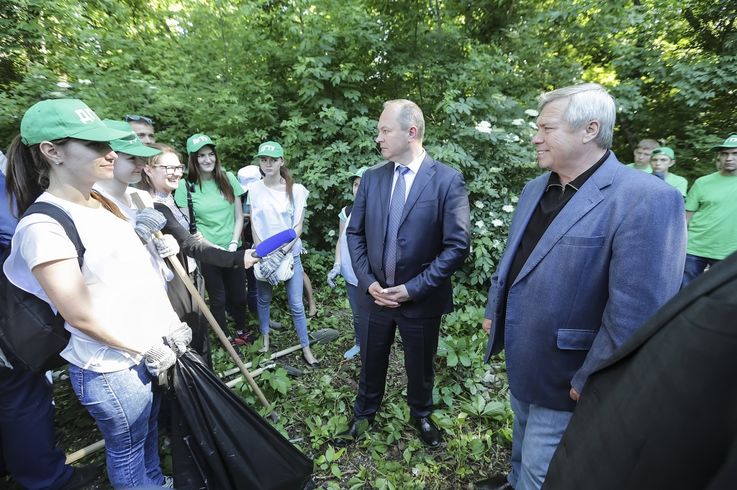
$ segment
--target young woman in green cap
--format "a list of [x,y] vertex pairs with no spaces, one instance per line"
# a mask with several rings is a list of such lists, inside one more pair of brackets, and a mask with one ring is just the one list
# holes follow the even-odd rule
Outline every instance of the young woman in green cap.
[[[257,245],[263,239],[288,228],[294,228],[298,237],[302,231],[306,201],[309,193],[305,187],[294,182],[285,162],[283,149],[278,143],[270,141],[260,145],[257,155],[263,179],[247,186],[251,207],[251,215],[254,244]],[[300,257],[302,247],[301,240],[297,239],[289,253],[293,254],[294,270],[292,277],[286,281],[286,291],[293,322],[301,344],[305,361],[310,367],[315,367],[318,362],[310,350],[307,323],[302,296],[303,292],[303,272]],[[270,305],[272,297],[272,286],[269,282],[258,280],[257,285],[257,300],[260,331],[263,338],[263,351],[269,350],[269,333]]]
[[191,335],[190,329],[181,323],[172,309],[142,241],[148,241],[160,224],[152,213],[142,213],[133,229],[112,203],[92,190],[94,182],[113,178],[115,154],[107,142],[129,135],[105,126],[95,113],[81,101],[73,99],[44,100],[30,108],[22,118],[20,135],[10,144],[8,159],[8,187],[21,215],[34,201],[47,202],[64,210],[71,218],[85,247],[81,270],[75,247],[59,223],[46,215],[34,214],[22,217],[12,240],[12,250],[4,265],[4,273],[13,284],[43,299],[62,314],[71,337],[61,354],[69,363],[69,376],[74,392],[95,420],[105,440],[108,478],[115,488],[173,485],[162,475],[159,465],[157,424],[160,396],[152,387],[153,380],[174,364],[177,354],[185,351]]
[[[188,199],[191,198],[194,216],[190,217],[196,224],[196,228],[209,242],[226,250],[235,251],[242,245],[240,240],[243,223],[243,213],[240,196],[245,193],[233,173],[224,170],[218,157],[214,143],[210,137],[204,134],[196,134],[187,139],[187,151],[189,155],[186,178],[180,181],[175,194],[175,202],[182,209],[188,209]],[[246,283],[247,279],[243,268],[225,267],[204,263],[201,267],[212,313],[227,335],[230,331],[226,322],[226,309],[234,321],[236,330],[234,343],[241,344],[251,339],[246,330],[246,312],[247,306]]]

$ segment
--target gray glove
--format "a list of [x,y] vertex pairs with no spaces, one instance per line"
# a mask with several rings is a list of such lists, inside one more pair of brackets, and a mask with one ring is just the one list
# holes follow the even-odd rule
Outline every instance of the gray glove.
[[273,283],[269,279],[279,267],[285,256],[285,254],[280,248],[268,254],[259,262],[258,266],[260,270],[260,275],[274,286],[279,281],[274,278],[277,281]]
[[188,346],[192,340],[192,331],[186,322],[182,322],[181,324],[171,329],[165,340],[166,344],[171,348],[178,358],[188,350]]
[[161,230],[166,223],[166,219],[162,213],[152,208],[144,208],[137,213],[136,215],[134,228],[142,242],[146,244],[150,242],[154,233]]
[[329,272],[327,275],[327,283],[331,288],[335,288],[336,286],[335,279],[340,273],[340,265],[339,263],[335,263],[333,267]]
[[154,377],[159,377],[159,375],[166,372],[169,368],[175,364],[177,357],[173,350],[164,344],[162,343],[153,346],[146,352],[143,355],[146,367],[150,374]]
[[153,242],[158,254],[162,259],[176,255],[179,253],[180,249],[178,242],[176,240],[172,235],[167,234],[159,238],[153,237]]

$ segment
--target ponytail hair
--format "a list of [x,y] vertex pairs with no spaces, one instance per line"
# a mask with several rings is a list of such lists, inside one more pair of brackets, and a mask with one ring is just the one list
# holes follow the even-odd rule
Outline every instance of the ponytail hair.
[[[41,152],[38,144],[29,146],[23,143],[19,134],[12,141],[8,149],[6,179],[6,190],[11,213],[17,218],[21,217],[25,212],[49,186],[49,180],[50,164]],[[103,207],[119,218],[128,220],[114,203],[97,192],[93,190],[90,196],[100,202]],[[50,141],[55,145],[62,145],[68,142],[71,138],[64,138]]]
[[[50,164],[42,154],[38,144],[29,146],[22,143],[20,135],[17,135],[12,141],[7,151],[6,191],[8,195],[12,214],[18,219],[28,208],[49,186],[49,176]],[[69,139],[67,138],[50,141],[56,145],[65,144]]]

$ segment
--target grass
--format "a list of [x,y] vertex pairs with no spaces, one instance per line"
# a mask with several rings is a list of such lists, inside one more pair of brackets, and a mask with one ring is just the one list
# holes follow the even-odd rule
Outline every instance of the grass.
[[[333,437],[348,426],[360,371],[359,357],[346,362],[341,355],[353,345],[353,333],[347,301],[342,288],[332,290],[317,286],[318,315],[309,321],[310,332],[326,327],[341,331],[341,336],[331,343],[313,346],[313,351],[320,360],[320,369],[309,369],[301,358],[301,350],[277,360],[277,368],[265,371],[256,381],[280,416],[275,426],[309,457],[315,461],[314,479],[320,488],[331,489],[457,489],[472,488],[472,482],[492,474],[507,472],[512,422],[503,359],[488,365],[481,363],[486,341],[479,328],[479,310],[471,307],[463,308],[444,318],[436,367],[435,410],[433,418],[443,431],[444,441],[440,450],[426,451],[409,422],[409,410],[406,404],[406,384],[401,343],[397,341],[392,350],[385,398],[372,432],[352,446],[340,449],[330,444]],[[66,379],[59,379],[54,385],[60,445],[69,453],[101,439],[90,417],[78,403]],[[298,343],[289,316],[279,305],[286,305],[283,288],[278,288],[275,295],[273,318],[284,323],[284,328],[271,334],[272,353]],[[267,415],[248,386],[241,382],[234,388],[250,406]],[[234,366],[222,349],[216,349],[213,356],[216,372],[222,372]],[[267,355],[257,353],[258,344],[242,349],[245,360],[254,362],[254,366]],[[104,452],[99,452],[78,463],[104,465]],[[162,451],[162,464],[165,473],[171,474],[171,459],[165,447]],[[284,363],[297,368],[303,374],[298,377],[289,377]],[[102,474],[92,489],[110,488]]]

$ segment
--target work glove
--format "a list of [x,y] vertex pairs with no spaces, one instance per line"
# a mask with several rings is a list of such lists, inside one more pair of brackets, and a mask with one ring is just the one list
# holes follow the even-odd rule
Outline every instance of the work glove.
[[146,368],[153,377],[157,378],[175,364],[177,357],[174,351],[162,342],[161,344],[156,344],[143,354]]
[[327,277],[327,283],[331,288],[335,288],[336,286],[335,278],[340,274],[340,264],[336,263],[330,271],[328,272]]
[[192,340],[192,331],[186,322],[182,322],[182,323],[172,328],[169,333],[165,338],[165,343],[171,348],[178,358],[188,350],[188,346]]
[[273,278],[274,282],[268,278],[272,277],[285,257],[285,253],[280,248],[264,256],[259,263],[254,266],[258,276],[262,277],[266,281],[275,286],[279,281],[274,277]]
[[150,242],[154,233],[161,230],[166,223],[166,218],[162,213],[152,208],[143,208],[136,215],[134,229],[143,243],[146,244]]
[[162,236],[162,238],[153,237],[153,242],[158,254],[162,259],[176,255],[179,253],[180,249],[179,245],[177,241],[172,235],[167,234]]

